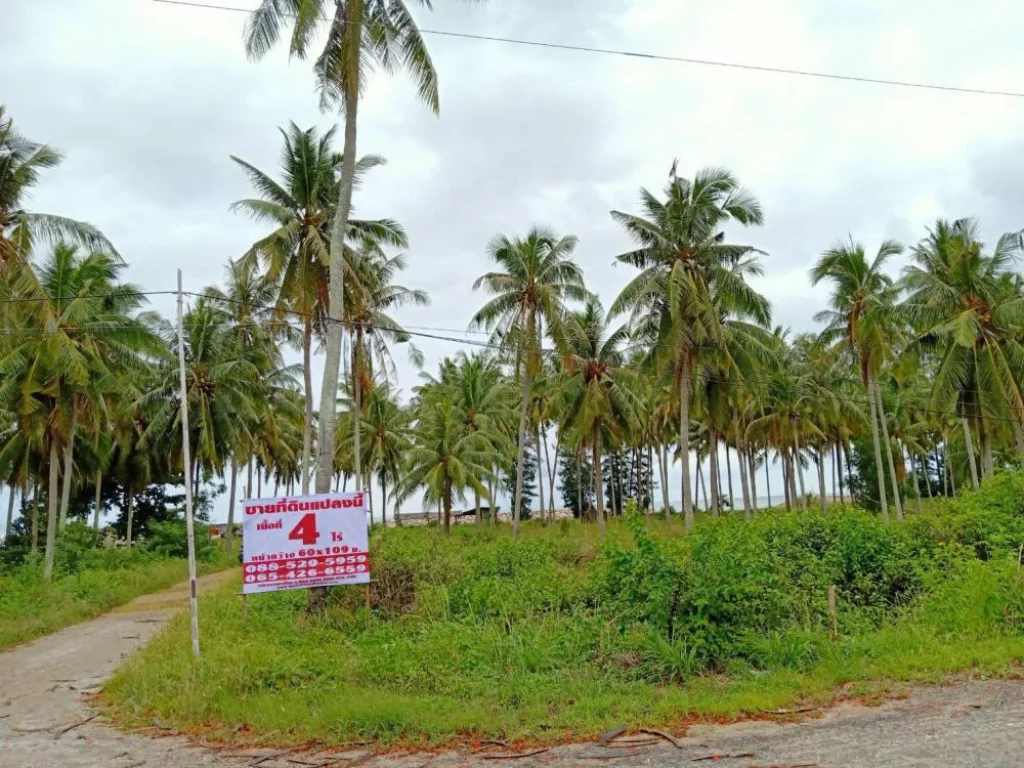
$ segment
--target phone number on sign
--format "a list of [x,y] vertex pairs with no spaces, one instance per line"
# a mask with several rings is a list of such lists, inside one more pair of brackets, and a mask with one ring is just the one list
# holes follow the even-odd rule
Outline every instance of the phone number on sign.
[[262,583],[348,575],[368,572],[369,568],[368,556],[364,554],[345,556],[282,561],[265,563],[246,563],[243,568],[245,574],[244,579],[246,583]]

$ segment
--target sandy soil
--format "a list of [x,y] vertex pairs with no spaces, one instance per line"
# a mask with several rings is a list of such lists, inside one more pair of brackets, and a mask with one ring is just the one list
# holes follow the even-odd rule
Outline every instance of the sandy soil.
[[[178,737],[156,738],[120,732],[97,719],[84,699],[110,675],[123,658],[151,638],[186,600],[185,584],[167,592],[144,597],[108,615],[0,653],[0,766],[7,768],[109,768],[187,768],[206,766],[263,766],[267,768],[370,766],[374,768],[452,768],[456,766],[513,766],[523,768],[614,765],[624,767],[713,765],[726,767],[791,768],[802,766],[943,766],[949,768],[1024,766],[1024,681],[977,681],[914,689],[907,698],[876,707],[843,705],[814,718],[792,723],[751,722],[728,726],[693,726],[677,747],[664,742],[628,747],[619,739],[609,748],[588,744],[555,748],[530,757],[506,758],[500,746],[491,748],[487,756],[461,753],[402,755],[375,758],[365,750],[329,755],[278,753],[267,750],[210,750]],[[214,586],[232,575],[223,573],[201,578],[201,588]]]

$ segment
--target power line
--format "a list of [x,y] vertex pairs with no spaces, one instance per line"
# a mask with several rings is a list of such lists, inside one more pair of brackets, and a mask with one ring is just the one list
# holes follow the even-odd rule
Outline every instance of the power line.
[[[421,28],[421,34],[441,37],[499,43],[512,45],[632,58],[644,60],[733,69],[747,71],[869,84],[966,94],[1018,98],[1024,98],[1024,92],[1019,92],[963,87],[823,72],[764,65],[759,65],[658,54],[631,50],[546,42],[490,35]],[[154,2],[191,8],[248,13],[252,13],[252,9],[182,0],[151,0]]]

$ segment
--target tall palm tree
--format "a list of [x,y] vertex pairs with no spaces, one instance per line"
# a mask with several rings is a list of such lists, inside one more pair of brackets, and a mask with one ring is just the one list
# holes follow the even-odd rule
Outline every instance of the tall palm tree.
[[[231,209],[246,214],[257,221],[271,224],[275,229],[252,245],[242,260],[252,266],[261,261],[265,269],[264,278],[276,302],[278,317],[290,319],[296,315],[301,319],[305,407],[302,458],[302,493],[308,493],[313,427],[313,404],[311,361],[313,336],[325,337],[328,329],[328,310],[331,219],[336,208],[340,187],[339,176],[344,158],[331,146],[336,132],[333,128],[322,135],[314,128],[301,130],[292,122],[287,131],[281,130],[283,141],[280,181],[237,157],[231,158],[246,171],[258,197],[236,201]],[[407,247],[407,238],[399,224],[387,219],[373,221],[350,219],[347,228],[347,241]],[[356,189],[365,172],[386,162],[378,156],[367,156],[356,161],[353,182]],[[347,263],[348,278],[351,282],[351,265]]]
[[[840,343],[851,355],[857,366],[869,401],[870,421],[879,488],[879,495],[883,520],[889,521],[879,427],[886,424],[884,412],[879,411],[881,400],[877,382],[879,370],[892,351],[893,337],[893,308],[900,293],[891,277],[882,270],[888,260],[902,253],[903,247],[891,239],[883,242],[874,258],[869,261],[863,245],[851,240],[842,242],[825,251],[810,272],[812,286],[826,279],[834,283],[829,308],[815,315],[815,321],[827,323],[820,335],[823,343]],[[897,518],[902,520],[902,506],[895,477],[893,472],[892,480]],[[887,436],[884,444],[890,445]]]
[[601,452],[604,445],[614,446],[622,441],[636,424],[642,405],[637,393],[638,380],[625,365],[622,347],[629,337],[626,325],[614,330],[609,329],[604,311],[596,297],[590,297],[582,311],[573,315],[566,325],[566,345],[568,354],[564,379],[561,389],[561,402],[565,431],[580,445],[589,445],[592,450],[598,521],[602,538],[605,534],[605,521],[603,491],[601,479]]
[[465,428],[466,415],[450,395],[445,395],[438,401],[423,401],[418,411],[413,446],[408,452],[402,479],[402,496],[408,496],[418,488],[424,488],[424,502],[441,502],[444,514],[445,533],[450,533],[452,504],[455,498],[463,499],[466,488],[471,488],[475,493],[486,497],[488,492],[483,480],[490,477],[490,454],[493,448],[481,432],[470,431]]
[[[197,482],[200,468],[212,474],[221,474],[241,431],[259,419],[255,405],[260,394],[261,374],[258,362],[250,352],[238,344],[229,313],[218,305],[216,299],[201,298],[183,317],[186,379],[186,394],[189,409],[191,454]],[[140,397],[139,406],[150,410],[152,417],[143,435],[143,444],[148,447],[162,445],[166,436],[180,429],[181,407],[178,381],[175,374],[178,366],[177,356],[170,352],[177,333],[167,322],[161,328],[167,344],[167,352],[158,363],[153,388]],[[177,466],[181,467],[181,446],[172,441],[167,447]]]
[[[394,310],[406,306],[424,306],[429,304],[429,296],[425,291],[407,288],[394,282],[395,276],[407,266],[403,255],[387,256],[372,242],[364,241],[362,248],[350,261],[355,278],[347,283],[345,320],[352,336],[350,369],[352,377],[353,407],[356,414],[361,415],[364,397],[370,394],[378,371],[389,377],[395,372],[389,348],[394,344],[407,345],[411,361],[419,368],[422,364],[422,356],[416,346],[410,343],[410,336],[391,315]],[[363,480],[362,453],[360,445],[362,416],[353,419],[355,476],[357,490],[361,489]]]
[[941,357],[934,375],[932,405],[944,410],[957,403],[962,414],[972,479],[977,486],[977,471],[974,466],[970,422],[977,434],[981,457],[981,475],[992,477],[992,419],[1007,418],[1018,423],[1024,421],[1024,396],[1021,373],[1024,368],[1024,299],[1013,276],[1024,250],[1024,234],[1003,235],[990,255],[984,252],[977,222],[969,218],[951,222],[939,220],[926,238],[912,250],[913,263],[904,269],[903,283],[910,292],[902,309],[926,342],[938,345]]
[[492,340],[502,346],[513,359],[515,372],[522,386],[516,470],[516,486],[513,515],[513,537],[517,539],[522,505],[523,466],[532,383],[542,366],[542,341],[546,333],[559,348],[564,338],[564,321],[567,300],[584,301],[589,297],[580,269],[570,257],[578,243],[574,236],[559,236],[545,228],[534,228],[522,239],[500,235],[490,243],[489,254],[500,270],[483,274],[474,284],[474,289],[482,288],[493,297],[474,316],[471,327],[492,331]]
[[[284,25],[292,24],[288,53],[305,60],[315,39],[325,40],[316,62],[315,71],[322,106],[340,105],[345,116],[344,151],[337,204],[330,235],[328,315],[335,318],[344,317],[344,235],[348,230],[356,168],[358,104],[365,86],[364,75],[376,65],[390,72],[399,67],[408,71],[415,80],[420,98],[436,113],[439,109],[437,73],[406,0],[286,0],[263,0],[248,20],[245,33],[246,50],[251,58],[260,59],[280,40]],[[333,471],[336,415],[330,405],[336,402],[342,350],[342,327],[336,322],[327,327],[325,368],[320,403],[328,405],[319,422],[317,492],[329,492]],[[326,34],[321,38],[316,33],[326,20]],[[420,0],[429,9],[429,0]]]
[[699,171],[692,181],[680,177],[673,163],[663,201],[645,189],[641,189],[642,216],[613,211],[611,216],[623,226],[639,247],[616,258],[642,272],[625,287],[610,309],[611,316],[630,312],[635,336],[649,344],[659,364],[674,374],[680,400],[679,453],[682,463],[682,491],[686,528],[693,527],[693,507],[690,480],[689,438],[690,406],[695,380],[700,374],[702,354],[723,349],[727,344],[721,307],[726,306],[733,315],[767,325],[770,319],[769,303],[746,283],[746,278],[762,271],[752,257],[756,252],[752,247],[728,244],[721,228],[732,221],[745,226],[761,226],[764,217],[758,201],[726,169],[712,168]]
[[367,434],[363,462],[370,477],[376,472],[382,492],[381,511],[381,522],[386,523],[388,479],[397,485],[401,474],[401,467],[404,455],[412,445],[412,415],[408,409],[402,407],[391,387],[385,383],[374,387],[367,398],[362,411],[362,428]]
[[39,181],[42,172],[59,166],[64,158],[59,151],[47,145],[33,142],[19,133],[2,105],[0,105],[0,270],[22,266],[34,250],[62,243],[81,246],[89,251],[104,252],[116,256],[116,250],[101,232],[90,224],[57,215],[26,211],[24,206],[32,189]]
[[[465,429],[469,432],[480,433],[494,450],[491,466],[501,463],[504,456],[513,451],[509,434],[514,418],[512,406],[515,396],[514,391],[495,360],[491,357],[479,354],[469,355],[460,352],[454,360],[447,360],[442,365],[441,376],[438,382],[440,389],[451,393],[465,417]],[[476,524],[481,524],[480,494],[475,492]]]

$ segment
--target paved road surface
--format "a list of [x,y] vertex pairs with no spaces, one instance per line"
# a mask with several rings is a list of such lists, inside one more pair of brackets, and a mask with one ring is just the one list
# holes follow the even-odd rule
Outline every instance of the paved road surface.
[[[532,768],[674,766],[715,765],[723,768],[819,766],[941,766],[945,768],[1024,766],[1024,681],[976,681],[941,687],[919,687],[907,698],[874,708],[845,705],[818,718],[790,724],[760,722],[692,728],[678,749],[667,744],[609,751],[592,744],[562,747],[528,758],[484,761],[478,756],[459,754],[394,756],[375,759],[363,751],[331,755],[290,754],[262,761],[263,768],[294,768],[301,765],[340,768],[357,765],[373,768],[494,768],[501,766]],[[96,689],[128,654],[147,641],[186,600],[183,587],[142,598],[110,614],[0,654],[0,765],[4,768],[200,768],[204,766],[244,766],[269,753],[258,749],[219,753],[190,745],[182,738],[151,739],[142,735],[124,734],[95,720],[61,734],[61,730],[93,715],[81,696]],[[219,574],[202,579],[208,586],[230,576]],[[694,763],[695,758],[720,756],[715,762]]]

